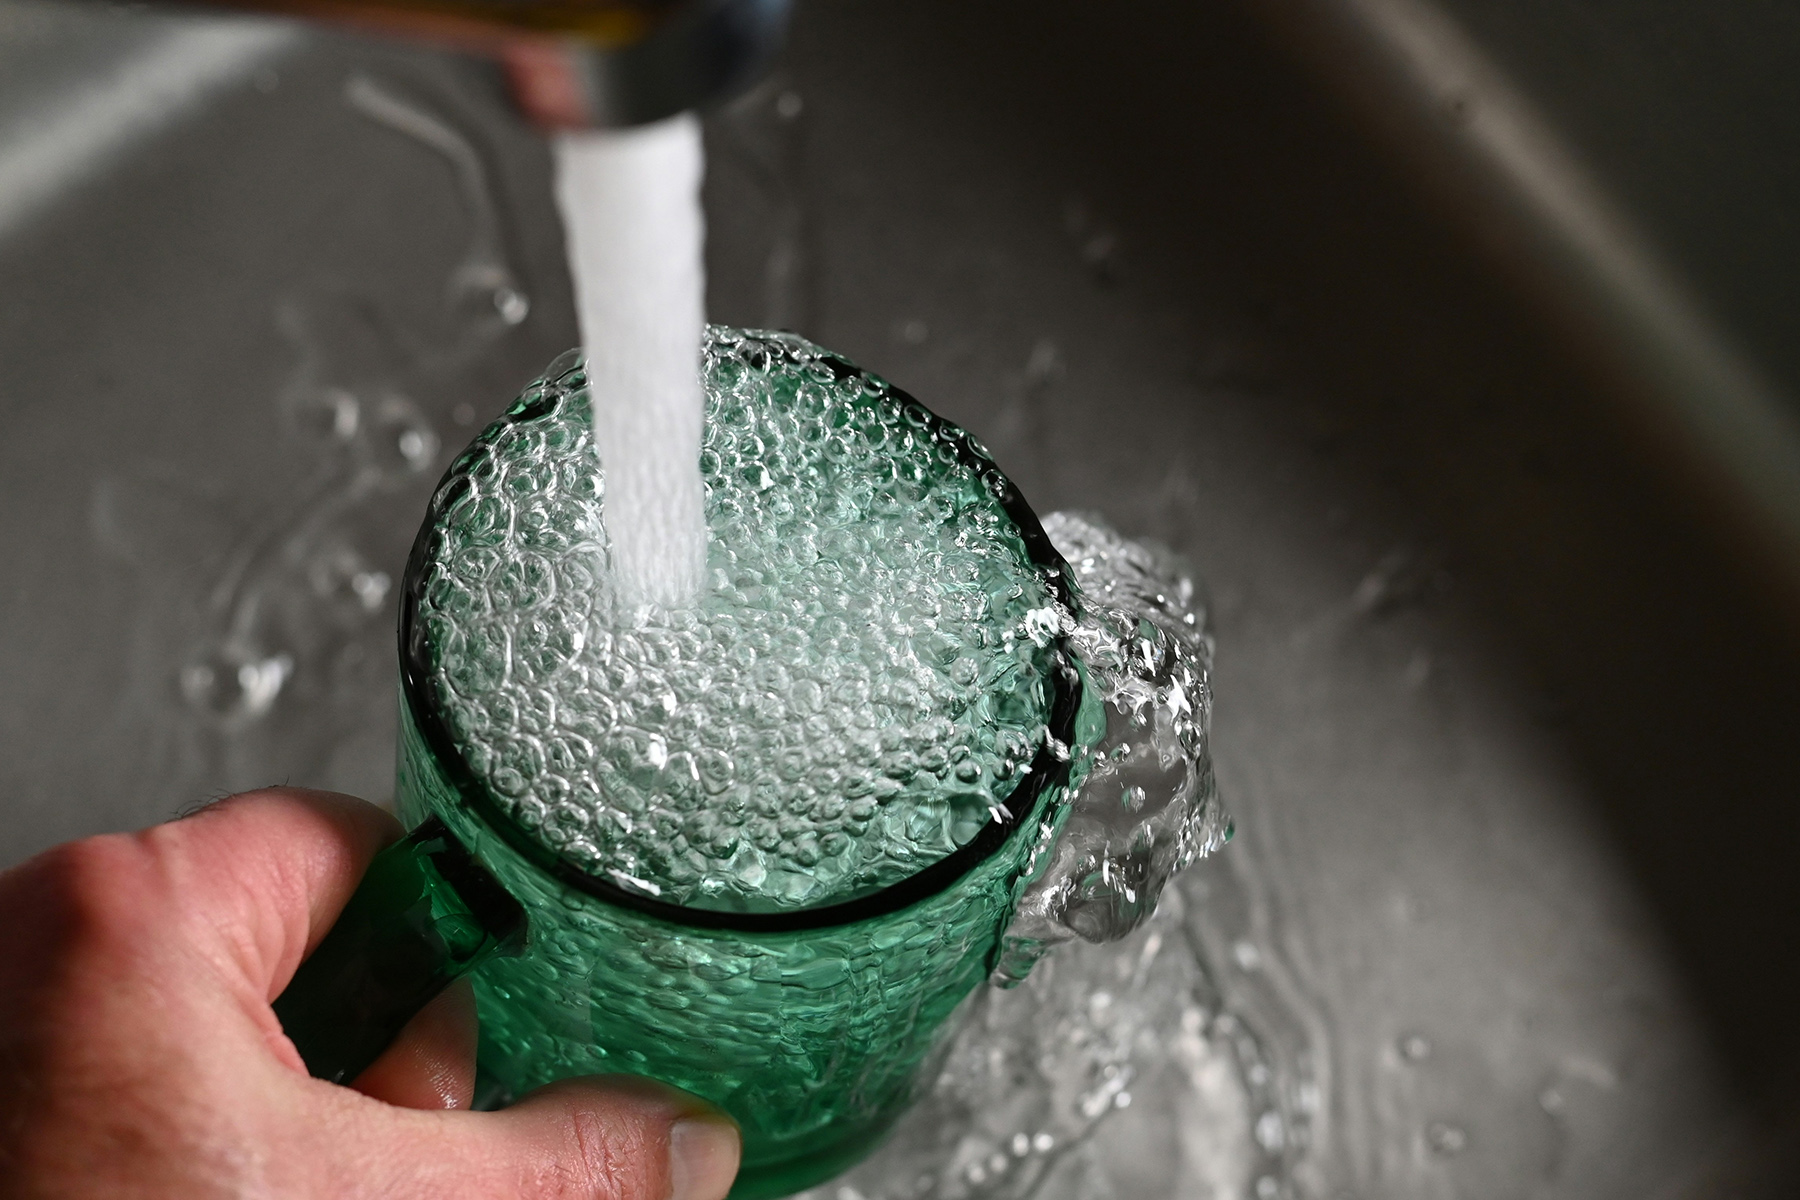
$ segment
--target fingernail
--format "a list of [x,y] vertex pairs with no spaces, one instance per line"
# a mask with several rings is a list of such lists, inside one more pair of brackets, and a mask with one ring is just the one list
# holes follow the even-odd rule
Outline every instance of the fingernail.
[[738,1169],[740,1154],[740,1137],[735,1127],[725,1121],[708,1119],[682,1119],[672,1126],[669,1139],[671,1191],[669,1200],[723,1200],[730,1188]]

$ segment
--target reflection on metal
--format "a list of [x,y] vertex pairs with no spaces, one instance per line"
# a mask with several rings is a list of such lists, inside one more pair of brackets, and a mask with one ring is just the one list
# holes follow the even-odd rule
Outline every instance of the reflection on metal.
[[421,104],[360,73],[345,83],[345,102],[364,115],[436,151],[446,159],[456,175],[457,187],[471,225],[469,248],[448,282],[451,307],[480,324],[518,325],[529,313],[529,300],[506,259],[502,225],[486,164],[472,142],[445,120]]
[[308,464],[305,478],[233,530],[226,515],[242,498],[197,495],[186,480],[146,463],[97,481],[90,507],[92,529],[105,551],[137,567],[145,593],[180,597],[169,605],[143,604],[137,616],[156,641],[183,655],[171,681],[186,706],[170,713],[169,734],[189,768],[214,778],[329,777],[343,748],[381,728],[379,715],[392,704],[393,585],[421,503],[418,487],[439,472],[455,445],[446,443],[447,426],[473,422],[441,413],[445,383],[489,357],[499,340],[527,319],[532,304],[507,253],[504,214],[483,149],[447,110],[360,70],[344,82],[343,100],[351,109],[446,159],[468,224],[466,247],[444,278],[443,325],[398,319],[380,288],[333,286],[302,291],[276,300],[274,322],[295,356],[286,381],[273,399],[282,416],[287,444],[265,452]]
[[[1334,72],[1354,72],[1357,98],[1368,101],[1377,82],[1386,119],[1413,148],[1447,149],[1459,160],[1454,166],[1478,187],[1476,220],[1505,222],[1479,231],[1485,238],[1504,237],[1503,253],[1525,247],[1524,267],[1550,276],[1564,306],[1623,363],[1637,390],[1653,404],[1647,419],[1654,436],[1699,464],[1713,488],[1755,526],[1792,586],[1800,587],[1800,425],[1792,401],[1745,355],[1576,153],[1496,64],[1429,0],[1294,0],[1275,7],[1286,31],[1331,61]],[[1434,134],[1421,139],[1421,126],[1428,123]]]
[[116,156],[173,122],[178,117],[300,43],[299,30],[287,24],[238,20],[183,24],[164,33],[119,63],[105,79],[83,78],[0,128],[0,237],[4,237],[85,178],[98,173]]

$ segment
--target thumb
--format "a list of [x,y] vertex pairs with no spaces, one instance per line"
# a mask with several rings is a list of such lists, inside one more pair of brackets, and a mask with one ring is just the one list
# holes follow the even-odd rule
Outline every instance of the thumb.
[[339,1194],[447,1200],[489,1200],[492,1196],[539,1200],[724,1200],[737,1173],[741,1145],[739,1132],[730,1119],[688,1093],[636,1076],[606,1076],[562,1081],[536,1090],[506,1110],[484,1113],[387,1109],[387,1120],[337,1124],[373,1134],[377,1142],[355,1159],[382,1164],[387,1179],[371,1190],[372,1177],[364,1171]]
[[489,1115],[513,1154],[522,1161],[538,1163],[555,1178],[571,1171],[579,1182],[574,1195],[631,1200],[723,1200],[737,1172],[742,1147],[736,1124],[697,1098],[668,1086],[634,1076],[612,1076],[560,1082],[533,1092],[512,1108]]

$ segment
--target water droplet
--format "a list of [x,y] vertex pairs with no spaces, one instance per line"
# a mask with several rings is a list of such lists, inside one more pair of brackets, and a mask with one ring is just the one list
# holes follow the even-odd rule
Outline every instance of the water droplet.
[[430,468],[435,461],[441,444],[438,435],[423,415],[409,399],[395,393],[382,396],[367,416],[364,433],[374,467],[386,474],[404,476],[420,473]]
[[181,669],[179,680],[182,695],[195,710],[233,726],[257,720],[271,709],[294,668],[294,658],[286,652],[265,655],[235,647],[222,646],[205,649]]
[[530,311],[530,302],[528,297],[514,288],[502,286],[495,289],[492,294],[492,301],[495,309],[501,320],[508,326],[516,326],[526,319]]
[[1468,1142],[1468,1133],[1461,1127],[1452,1123],[1441,1121],[1435,1121],[1428,1124],[1425,1129],[1425,1141],[1433,1152],[1446,1157],[1458,1155],[1466,1149]]
[[356,395],[342,387],[311,388],[293,397],[290,410],[296,425],[305,433],[329,442],[348,442],[355,437],[361,422],[361,405]]
[[1415,652],[1409,661],[1403,676],[1404,685],[1410,690],[1416,690],[1424,686],[1429,680],[1433,671],[1433,661],[1431,655],[1423,649]]
[[1402,1036],[1397,1044],[1400,1055],[1405,1061],[1413,1063],[1423,1062],[1432,1055],[1433,1045],[1429,1038],[1421,1034],[1414,1033]]
[[1253,1132],[1255,1139],[1265,1152],[1272,1154],[1278,1154],[1286,1144],[1286,1125],[1278,1111],[1268,1110],[1259,1115],[1255,1123]]

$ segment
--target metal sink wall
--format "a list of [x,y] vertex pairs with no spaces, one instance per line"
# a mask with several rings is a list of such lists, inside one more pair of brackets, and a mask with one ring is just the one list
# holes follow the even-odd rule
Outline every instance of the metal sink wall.
[[[1740,1047],[1666,914],[1680,899],[1620,832],[1621,745],[1596,732],[1654,706],[1631,681],[1660,675],[1658,571],[1713,580],[1690,623],[1762,637],[1718,544],[1612,432],[1591,383],[1243,17],[1204,8],[1152,52],[1042,7],[850,1],[803,6],[780,75],[708,122],[712,319],[793,328],[881,372],[983,437],[1038,509],[1094,508],[1187,554],[1210,585],[1220,642],[1215,743],[1240,866],[1261,889],[1260,936],[1284,957],[1328,1084],[1305,1186],[1320,1196],[1698,1196],[1754,1142]],[[477,63],[277,24],[122,15],[8,2],[1,20],[0,111],[0,746],[1,864],[86,832],[143,825],[230,790],[289,781],[385,797],[391,788],[394,584],[429,487],[458,447],[575,336],[544,147],[506,114]],[[1174,1178],[1133,1183],[1132,1195],[1196,1195]]]

